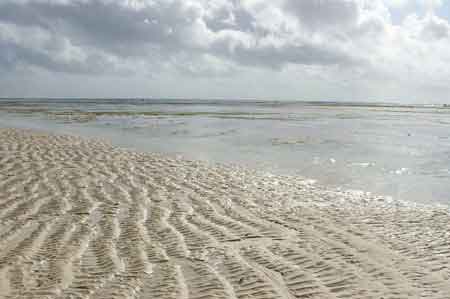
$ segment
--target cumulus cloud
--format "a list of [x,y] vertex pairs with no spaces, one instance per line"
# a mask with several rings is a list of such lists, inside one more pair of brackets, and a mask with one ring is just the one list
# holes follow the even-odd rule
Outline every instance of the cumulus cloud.
[[[286,0],[55,0],[2,0],[0,4],[0,73],[28,70],[43,70],[47,72],[92,75],[130,75],[158,77],[163,72],[199,77],[228,77],[253,69],[265,70],[270,78],[270,73],[293,70],[315,77],[318,69],[325,80],[341,79],[340,74],[346,74],[347,78],[376,85],[380,80],[394,80],[407,85],[407,80],[415,80],[415,84],[431,86],[448,84],[450,77],[446,69],[450,69],[450,26],[448,20],[437,17],[433,11],[443,3],[435,0],[310,0],[306,1]],[[400,9],[412,4],[430,8],[423,14],[411,13],[398,24],[392,24],[391,8]]]
[[[132,57],[150,59],[149,53],[156,53],[172,56],[187,52],[213,55],[236,61],[243,64],[279,67],[286,63],[322,64],[347,63],[354,58],[347,54],[341,45],[330,45],[319,36],[315,36],[301,28],[294,18],[287,19],[284,11],[278,7],[265,6],[262,11],[255,11],[254,4],[224,1],[183,1],[179,0],[159,1],[108,1],[104,0],[80,1],[28,1],[24,3],[9,3],[0,8],[3,13],[2,20],[13,25],[44,31],[56,38],[63,39],[87,52],[93,49],[121,58]],[[277,22],[260,17],[269,10],[277,14]],[[348,16],[336,16],[336,23]],[[318,15],[320,19],[329,17],[323,15]],[[332,14],[329,10],[324,14]],[[317,18],[311,18],[307,23]],[[305,8],[311,10],[313,6]]]

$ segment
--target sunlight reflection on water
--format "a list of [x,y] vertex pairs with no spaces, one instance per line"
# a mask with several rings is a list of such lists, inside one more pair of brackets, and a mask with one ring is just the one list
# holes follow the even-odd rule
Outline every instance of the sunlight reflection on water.
[[[139,150],[181,154],[189,158],[213,161],[238,163],[278,173],[295,174],[318,180],[322,184],[349,189],[363,190],[400,199],[422,202],[450,202],[450,174],[448,168],[450,164],[450,115],[448,109],[417,107],[387,107],[298,104],[269,104],[237,102],[215,103],[185,103],[169,104],[163,101],[157,103],[125,101],[105,102],[93,100],[89,102],[51,102],[25,103],[27,107],[36,107],[53,111],[76,111],[74,119],[59,117],[49,117],[48,113],[32,112],[25,117],[24,113],[14,114],[2,112],[0,126],[39,128],[56,132],[82,134],[86,136],[108,138],[118,145]],[[77,113],[100,112],[93,117],[81,122],[76,119]],[[0,106],[4,112],[15,103]]]

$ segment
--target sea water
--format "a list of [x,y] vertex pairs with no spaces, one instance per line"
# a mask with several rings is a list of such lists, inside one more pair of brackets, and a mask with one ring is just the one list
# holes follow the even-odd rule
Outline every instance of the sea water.
[[[321,184],[348,190],[361,190],[398,199],[426,203],[450,203],[450,111],[449,107],[386,104],[316,102],[237,101],[233,100],[208,101],[190,100],[107,99],[2,99],[0,103],[0,127],[34,128],[60,133],[68,133],[91,137],[107,138],[117,145],[137,150],[169,153],[193,159],[239,164],[275,173],[292,174],[316,180]],[[93,112],[94,117],[82,118],[87,112]]]

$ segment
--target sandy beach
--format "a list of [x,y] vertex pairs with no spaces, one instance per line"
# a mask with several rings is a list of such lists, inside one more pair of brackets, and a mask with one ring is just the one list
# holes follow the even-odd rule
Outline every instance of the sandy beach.
[[273,175],[230,165],[210,164],[157,154],[141,153],[115,148],[107,142],[62,135],[51,135],[35,131],[0,128],[0,298],[175,298],[179,299],[236,298],[450,298],[450,213],[446,207],[420,205],[394,201],[364,193],[347,192],[325,188],[298,177]]

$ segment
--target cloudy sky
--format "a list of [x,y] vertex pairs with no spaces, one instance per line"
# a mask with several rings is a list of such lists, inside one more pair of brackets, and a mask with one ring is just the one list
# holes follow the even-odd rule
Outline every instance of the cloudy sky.
[[248,98],[288,100],[352,100],[450,103],[450,1],[440,0],[0,0],[0,97],[7,97],[142,97],[197,98]]

